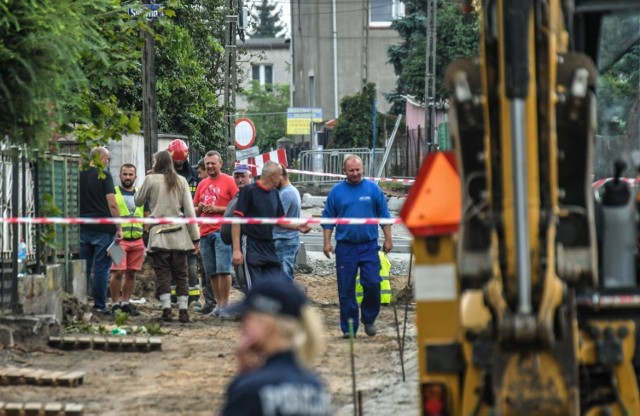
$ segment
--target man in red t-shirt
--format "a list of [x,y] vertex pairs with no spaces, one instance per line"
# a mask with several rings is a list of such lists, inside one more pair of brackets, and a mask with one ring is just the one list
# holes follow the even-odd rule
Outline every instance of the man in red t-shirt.
[[[200,251],[203,263],[205,277],[210,277],[213,291],[217,305],[211,314],[215,316],[228,317],[227,309],[232,281],[231,276],[232,267],[231,258],[231,248],[222,241],[220,233],[221,224],[202,224],[200,228]],[[238,191],[234,178],[220,171],[223,164],[221,156],[217,151],[210,151],[205,155],[204,162],[208,177],[199,182],[194,198],[194,203],[197,215],[203,217],[222,217],[228,204]]]

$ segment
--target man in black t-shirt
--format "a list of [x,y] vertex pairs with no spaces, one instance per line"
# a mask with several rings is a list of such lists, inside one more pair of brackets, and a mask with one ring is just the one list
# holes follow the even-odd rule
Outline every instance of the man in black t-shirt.
[[[93,270],[93,311],[108,315],[110,311],[106,304],[106,297],[111,260],[107,252],[114,239],[119,242],[122,238],[121,225],[80,225],[80,258],[86,261],[87,290],[91,285],[91,274]],[[115,197],[115,190],[112,176],[104,169],[109,161],[109,151],[103,147],[96,147],[91,150],[90,156],[91,162],[89,168],[81,172],[79,176],[79,183],[80,217],[97,218],[120,217]]]
[[[283,278],[281,267],[275,248],[273,237],[273,224],[233,224],[232,229],[233,255],[232,260],[234,265],[239,266],[246,261],[249,274],[246,278],[248,287],[251,288],[251,282],[257,279]],[[282,179],[282,169],[279,163],[268,161],[264,165],[260,179],[254,183],[247,185],[240,189],[237,204],[233,215],[248,218],[279,218],[285,215],[276,187]],[[309,227],[305,225],[281,225],[285,228],[295,229],[305,233],[309,231]],[[246,245],[245,252],[242,251],[241,234],[246,235]]]

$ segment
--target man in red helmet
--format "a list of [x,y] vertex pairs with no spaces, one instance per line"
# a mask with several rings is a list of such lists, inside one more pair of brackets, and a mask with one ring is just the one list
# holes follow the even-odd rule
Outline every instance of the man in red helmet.
[[[200,180],[197,171],[192,167],[188,161],[189,148],[185,141],[181,139],[175,139],[168,145],[167,150],[171,155],[176,172],[185,178],[190,188],[192,198],[194,195]],[[200,296],[200,288],[198,279],[197,262],[197,256],[192,252],[188,257],[189,293],[189,305],[199,302]],[[171,292],[172,300],[177,299],[176,294],[176,287],[174,282],[171,282]]]

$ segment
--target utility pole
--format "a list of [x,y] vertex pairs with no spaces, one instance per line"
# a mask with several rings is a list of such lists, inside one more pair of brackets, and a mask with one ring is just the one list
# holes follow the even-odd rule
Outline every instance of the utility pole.
[[426,43],[425,88],[425,126],[424,131],[428,154],[435,149],[434,143],[435,105],[436,66],[437,23],[437,0],[428,0],[426,12]]
[[237,76],[236,63],[236,38],[238,18],[238,11],[237,0],[228,0],[228,15],[226,16],[227,34],[225,49],[225,85],[224,96],[226,131],[228,150],[228,159],[227,168],[232,168],[235,160],[234,148],[235,133],[236,95]]
[[[158,135],[157,106],[156,78],[155,67],[155,41],[153,33],[147,31],[143,31],[142,64],[142,72],[143,112],[143,129],[145,148],[145,169],[151,168],[153,155],[157,152]],[[155,18],[148,18],[148,24],[152,29]],[[154,1],[148,0],[144,4],[154,4]]]
[[369,0],[363,0],[362,31],[363,44],[362,51],[362,57],[361,76],[362,88],[367,85],[368,77],[368,54],[369,32]]

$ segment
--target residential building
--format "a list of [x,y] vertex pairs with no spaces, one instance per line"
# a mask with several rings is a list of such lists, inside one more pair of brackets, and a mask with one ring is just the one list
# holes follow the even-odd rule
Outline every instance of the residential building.
[[392,65],[388,63],[387,51],[390,46],[400,43],[401,39],[396,31],[390,27],[393,20],[404,15],[404,4],[398,0],[324,0],[318,1],[291,2],[291,28],[293,59],[293,76],[292,101],[294,107],[303,107],[322,108],[324,119],[335,118],[339,113],[339,102],[343,97],[359,93],[366,82],[376,83],[378,111],[385,112],[391,107],[384,97],[384,93],[394,91],[396,79]]
[[[250,89],[251,81],[256,80],[262,85],[269,84],[291,84],[291,63],[290,40],[283,38],[247,38],[245,43],[238,42],[238,46],[242,51],[238,56],[238,64],[239,68],[238,79],[241,89],[246,90]],[[239,93],[236,97],[236,108],[239,110],[246,110],[248,104],[244,96]]]

